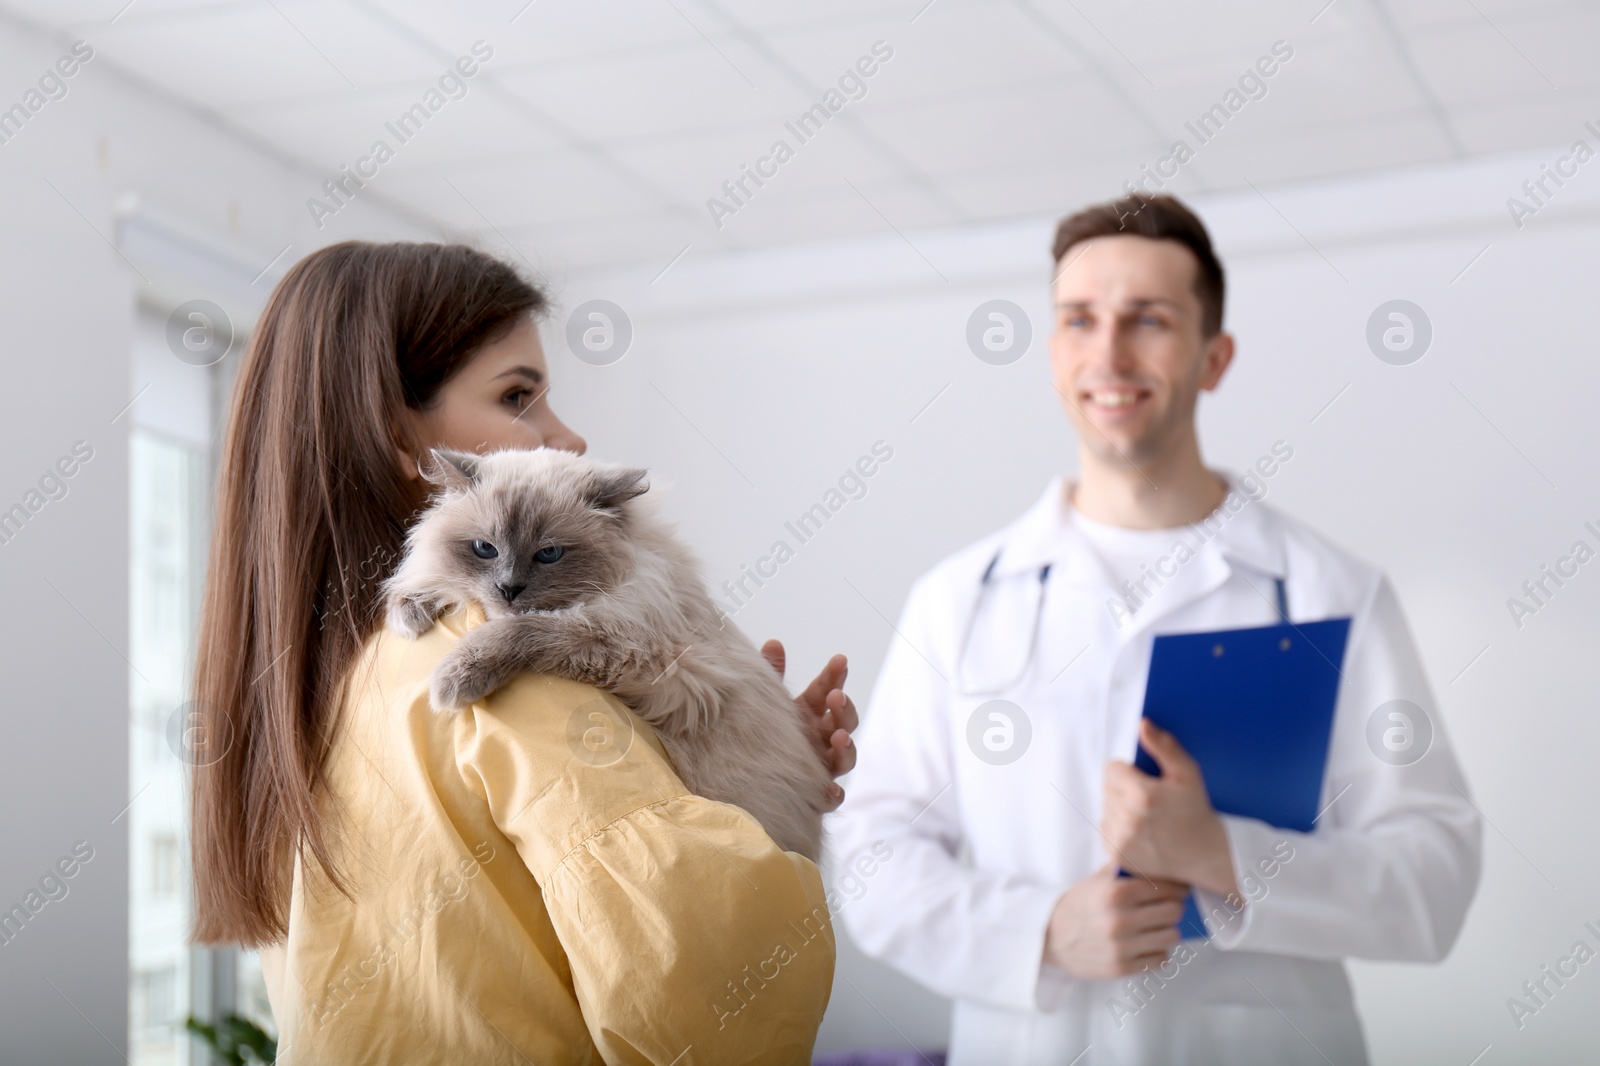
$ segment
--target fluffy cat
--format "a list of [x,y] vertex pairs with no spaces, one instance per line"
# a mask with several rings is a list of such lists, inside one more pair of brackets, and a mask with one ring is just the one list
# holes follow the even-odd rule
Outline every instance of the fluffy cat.
[[405,556],[383,587],[389,625],[412,639],[430,629],[438,615],[468,601],[478,601],[487,617],[442,658],[430,680],[430,700],[436,712],[458,712],[526,671],[551,673],[587,682],[616,695],[655,729],[689,791],[738,806],[753,816],[780,847],[820,860],[823,811],[830,778],[780,678],[756,648],[712,605],[697,561],[645,499],[647,470],[600,462],[555,449],[505,449],[481,455],[436,448],[427,478],[443,489],[407,534]]

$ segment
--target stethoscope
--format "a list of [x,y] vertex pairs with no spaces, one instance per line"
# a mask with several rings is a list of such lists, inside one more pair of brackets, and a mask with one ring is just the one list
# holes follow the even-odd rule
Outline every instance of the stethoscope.
[[[980,579],[980,588],[968,618],[959,648],[956,669],[956,688],[961,695],[974,697],[995,696],[1011,689],[1025,677],[1035,657],[1041,627],[1046,585],[1052,564],[1044,563],[1039,570],[1037,577],[1038,591],[1033,622],[1025,656],[1021,665],[1009,679],[994,686],[975,686],[964,679],[964,670],[968,647],[981,609],[983,596],[989,587],[1002,553],[997,552],[985,569]],[[1274,578],[1276,589],[1276,606],[1280,623],[1289,624],[1284,578]]]
[[998,551],[985,569],[980,579],[979,591],[968,618],[958,653],[956,672],[957,689],[963,696],[992,696],[1010,690],[1025,676],[1032,663],[1036,651],[1041,626],[1046,582],[1051,568],[1050,562],[1043,564],[1038,573],[1038,591],[1036,608],[1026,654],[1021,666],[1011,678],[993,687],[973,685],[964,680],[964,668],[969,645],[982,604],[983,595],[990,585],[993,573],[1000,559]]

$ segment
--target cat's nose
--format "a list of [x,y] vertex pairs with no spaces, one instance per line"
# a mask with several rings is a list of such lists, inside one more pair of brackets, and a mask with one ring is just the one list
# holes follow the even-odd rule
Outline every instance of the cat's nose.
[[507,603],[512,603],[521,592],[525,589],[526,585],[514,585],[498,584],[497,588]]

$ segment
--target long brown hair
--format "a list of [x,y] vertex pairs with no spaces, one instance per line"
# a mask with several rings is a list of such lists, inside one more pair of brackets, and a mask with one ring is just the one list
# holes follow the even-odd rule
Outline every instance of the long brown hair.
[[216,516],[203,597],[188,758],[193,762],[192,855],[196,893],[194,943],[236,942],[251,947],[275,942],[285,935],[294,855],[313,856],[339,890],[349,893],[330,851],[330,827],[316,799],[337,724],[344,679],[368,637],[383,625],[377,587],[399,558],[406,529],[424,501],[423,485],[404,476],[395,449],[417,454],[401,416],[402,405],[421,410],[478,349],[546,309],[546,296],[511,267],[470,247],[452,244],[345,242],[316,251],[296,264],[275,288],[254,332],[234,386],[217,485]]

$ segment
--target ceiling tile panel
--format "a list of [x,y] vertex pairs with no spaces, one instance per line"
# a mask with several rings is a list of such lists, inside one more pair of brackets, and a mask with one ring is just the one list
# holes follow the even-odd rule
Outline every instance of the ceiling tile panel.
[[477,225],[504,227],[593,219],[598,225],[614,214],[644,211],[662,206],[587,155],[567,152],[535,160],[453,168],[451,172],[411,177],[396,177],[382,186],[387,194],[399,196],[417,206],[434,201],[449,210],[453,225],[472,224],[461,220],[478,219]]
[[[280,144],[293,145],[298,156],[331,169],[341,164],[352,165],[381,139],[393,150],[394,158],[381,169],[398,174],[419,166],[558,152],[570,148],[570,140],[548,124],[539,122],[467,79],[462,96],[427,97],[424,91],[434,83],[342,94],[323,100],[300,100],[227,109],[228,117],[254,134]],[[428,102],[439,103],[438,111],[428,111]]]
[[698,39],[628,55],[614,55],[583,63],[542,68],[535,66],[495,72],[502,86],[594,141],[711,129],[783,114],[781,104],[747,82],[723,54],[737,43],[724,38],[719,45]]
[[862,111],[863,123],[922,172],[930,174],[1004,166],[1028,167],[1044,160],[1068,160],[1084,154],[1099,155],[1149,144],[1150,136],[1141,122],[1097,82],[1080,77],[1013,87],[979,95],[955,94],[914,104],[869,107]]

